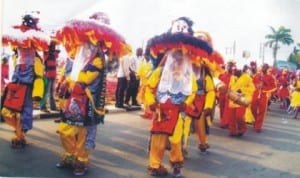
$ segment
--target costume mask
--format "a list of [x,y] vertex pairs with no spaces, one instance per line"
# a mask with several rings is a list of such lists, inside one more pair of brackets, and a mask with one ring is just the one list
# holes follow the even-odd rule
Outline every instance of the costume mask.
[[17,51],[18,53],[17,64],[22,64],[33,65],[33,63],[35,56],[35,50],[32,48],[18,48]]
[[86,43],[83,43],[79,50],[78,54],[75,57],[73,65],[71,74],[71,78],[75,81],[79,80],[78,79],[78,75],[81,70],[95,58],[98,50],[98,47],[93,45],[89,42],[84,42]]
[[177,20],[173,22],[171,29],[171,33],[189,33],[188,28],[189,30],[189,25],[183,20]]

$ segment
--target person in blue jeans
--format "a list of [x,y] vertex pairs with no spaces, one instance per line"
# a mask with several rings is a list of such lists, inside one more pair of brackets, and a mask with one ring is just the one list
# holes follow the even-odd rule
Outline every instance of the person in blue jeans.
[[45,63],[44,61],[45,69],[45,77],[44,79],[46,84],[45,93],[43,100],[41,100],[40,105],[40,110],[45,112],[49,112],[46,105],[47,104],[47,100],[49,100],[50,110],[57,110],[54,95],[55,88],[56,74],[56,60],[60,51],[58,50],[56,50],[56,42],[52,40],[49,46],[49,51],[45,53]]

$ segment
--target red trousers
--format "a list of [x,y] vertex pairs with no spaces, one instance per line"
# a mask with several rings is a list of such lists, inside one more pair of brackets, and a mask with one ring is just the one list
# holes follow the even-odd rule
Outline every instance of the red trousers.
[[227,127],[229,123],[229,112],[228,114],[229,110],[229,105],[228,107],[229,103],[229,98],[227,97],[225,97],[224,102],[224,108],[222,109],[223,111],[221,118],[220,125],[222,127]]
[[268,99],[267,95],[264,93],[260,93],[259,90],[256,90],[254,93],[251,104],[251,110],[253,115],[255,119],[254,128],[254,130],[259,131],[261,131],[265,115],[267,111]]
[[228,108],[229,128],[229,134],[231,135],[244,134],[246,132],[247,128],[245,121],[244,115],[245,115],[246,108],[244,107],[230,107]]
[[218,102],[220,111],[220,118],[222,118],[224,112],[225,102],[225,95],[221,94],[219,94]]

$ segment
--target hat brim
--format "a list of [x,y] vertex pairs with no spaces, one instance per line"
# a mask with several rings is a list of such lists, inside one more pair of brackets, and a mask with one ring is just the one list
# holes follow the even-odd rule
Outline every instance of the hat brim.
[[169,50],[173,50],[176,49],[180,50],[184,53],[188,54],[192,57],[189,58],[195,63],[200,62],[200,61],[202,57],[207,58],[208,58],[211,53],[213,52],[212,48],[208,45],[208,43],[202,40],[187,34],[181,33],[165,33],[154,37],[149,40],[148,41],[146,49],[146,55],[150,55],[152,59],[156,59],[160,60],[159,56],[160,56],[165,53]]
[[50,41],[50,37],[47,36],[46,33],[43,32],[38,30],[32,29],[25,31],[21,31],[20,29],[16,28],[12,28],[9,34],[4,34],[2,37],[2,43],[5,47],[7,45],[12,47],[13,48],[21,47],[22,48],[34,48],[39,51],[46,51],[48,50],[48,46]]
[[100,41],[104,42],[104,43],[109,50],[120,58],[122,56],[128,54],[131,50],[130,46],[126,43],[124,38],[118,33],[107,25],[98,22],[94,20],[72,20],[68,22],[56,32],[56,39],[58,39],[64,46],[69,55],[72,56],[76,55],[80,46],[85,42],[90,42],[95,45]]

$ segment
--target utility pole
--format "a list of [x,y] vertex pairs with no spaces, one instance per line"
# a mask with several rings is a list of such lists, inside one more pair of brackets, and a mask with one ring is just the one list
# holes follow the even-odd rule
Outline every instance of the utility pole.
[[260,43],[259,52],[259,58],[263,59],[262,60],[262,64],[264,64],[265,50],[265,43]]
[[236,60],[235,58],[236,48],[236,41],[234,40],[232,48],[233,52],[233,59]]
[[225,47],[225,52],[226,56],[227,56],[232,59],[235,59],[236,47],[236,41],[234,40],[233,44],[228,47]]

